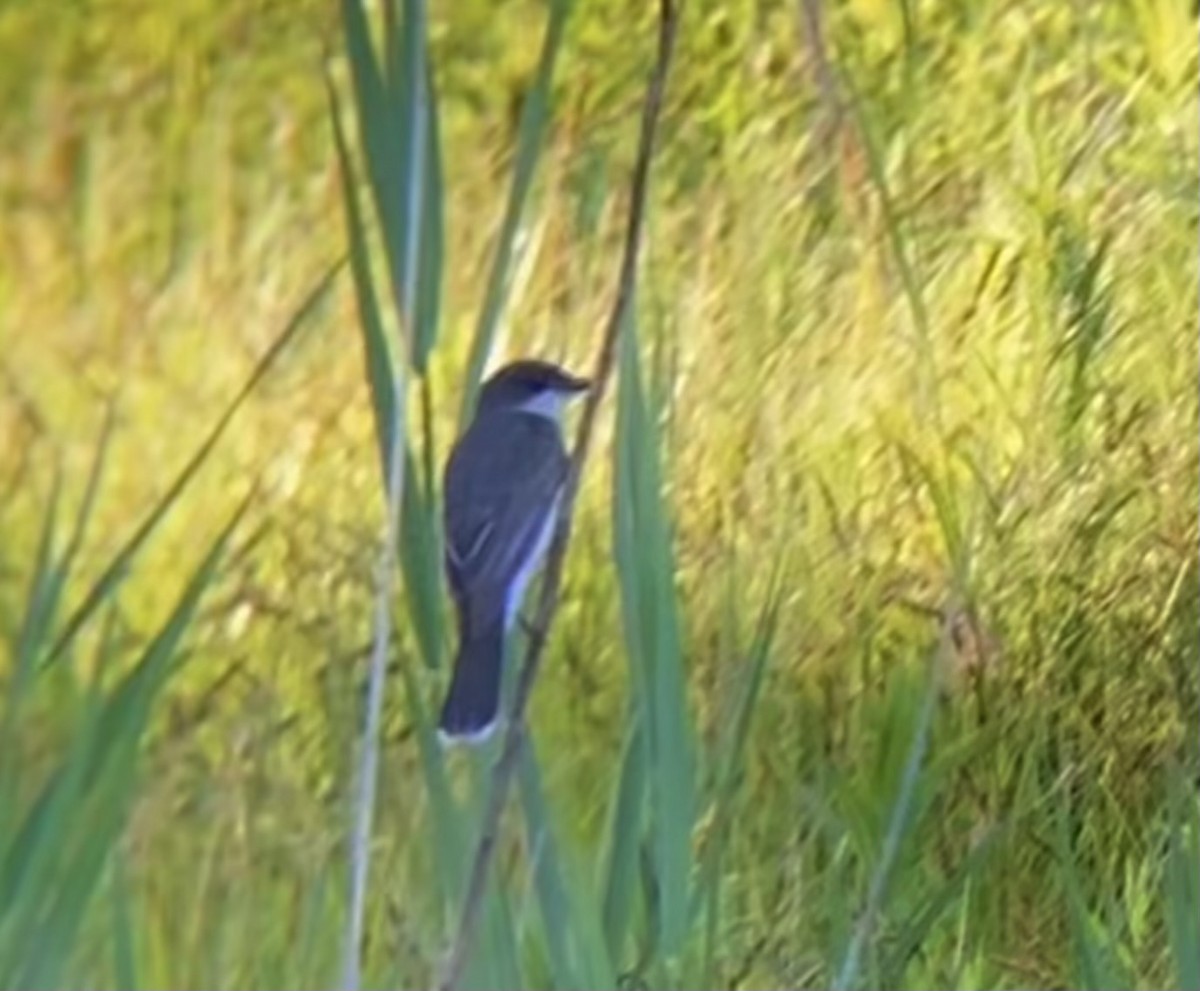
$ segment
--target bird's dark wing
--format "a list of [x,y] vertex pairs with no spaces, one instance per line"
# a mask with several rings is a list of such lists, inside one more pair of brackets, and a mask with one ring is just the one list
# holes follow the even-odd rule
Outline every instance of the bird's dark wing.
[[516,576],[527,566],[565,481],[568,462],[558,426],[546,417],[517,412],[490,414],[483,423],[474,422],[456,444],[447,463],[444,481],[444,522],[447,572],[452,589],[460,602],[481,594],[490,599],[503,595]]

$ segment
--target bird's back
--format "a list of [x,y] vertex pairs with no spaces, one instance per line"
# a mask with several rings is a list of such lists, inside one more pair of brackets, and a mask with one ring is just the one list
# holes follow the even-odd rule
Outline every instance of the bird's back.
[[476,419],[453,448],[445,470],[443,516],[446,545],[446,569],[452,590],[459,602],[481,595],[501,594],[530,563],[528,559],[537,548],[548,517],[553,510],[567,472],[567,456],[558,425],[546,417],[517,411],[492,413],[482,420]]

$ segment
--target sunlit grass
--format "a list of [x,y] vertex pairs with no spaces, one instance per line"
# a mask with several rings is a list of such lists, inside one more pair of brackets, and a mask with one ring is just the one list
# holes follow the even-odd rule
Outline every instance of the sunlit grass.
[[[1198,969],[1187,865],[1196,862],[1197,684],[1196,25],[1187,5],[832,5],[830,48],[855,105],[837,142],[812,143],[818,108],[792,6],[692,3],[687,10],[654,181],[637,325],[643,403],[658,430],[664,513],[635,545],[671,549],[674,599],[697,769],[686,938],[664,953],[654,913],[681,909],[656,897],[658,839],[622,852],[620,784],[630,780],[630,627],[615,568],[632,568],[613,528],[614,456],[632,443],[615,393],[585,482],[562,606],[531,710],[537,760],[507,818],[486,953],[535,984],[592,984],[614,971],[661,985],[826,986],[836,981],[876,872],[922,708],[926,659],[945,632],[949,669],[882,902],[859,963],[860,986],[1188,986]],[[349,122],[350,94],[335,13],[311,3],[280,18],[148,6],[50,32],[33,4],[0,13],[3,85],[0,166],[0,634],[0,686],[12,696],[56,465],[62,464],[59,553],[82,497],[110,395],[118,412],[92,519],[64,590],[64,620],[174,480],[308,291],[344,249],[346,222],[322,71],[326,48]],[[382,496],[352,280],[344,276],[147,542],[105,621],[82,636],[72,679],[48,673],[33,681],[18,728],[21,800],[0,817],[0,858],[46,775],[87,733],[86,674],[109,643],[117,679],[148,647],[255,477],[263,482],[193,619],[182,664],[153,712],[129,820],[56,979],[74,986],[325,986],[336,979],[344,920],[346,807],[360,717]],[[544,7],[435,6],[431,42],[442,112],[446,258],[438,337],[428,364],[435,466],[457,430],[474,340],[494,337],[495,353],[536,352],[586,368],[611,304],[638,102],[653,50],[652,8],[575,5],[557,61],[550,124],[520,220],[501,233],[525,96],[538,60]],[[414,985],[431,980],[455,911],[431,777],[407,683],[431,710],[445,681],[399,595],[365,945],[367,984]],[[484,299],[498,244],[513,239],[508,303],[493,327]],[[425,467],[422,397],[414,387],[408,417],[418,478]],[[456,760],[448,780],[462,809],[474,802],[474,773]],[[556,873],[537,861],[537,821],[552,825]],[[612,858],[629,857],[628,890],[609,885]],[[556,932],[552,905],[569,905],[570,928]]]

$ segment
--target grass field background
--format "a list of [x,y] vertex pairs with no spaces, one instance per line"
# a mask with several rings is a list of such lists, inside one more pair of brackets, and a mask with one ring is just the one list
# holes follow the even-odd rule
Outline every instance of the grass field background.
[[[1200,575],[1198,569],[1197,19],[1192,5],[1171,0],[1063,4],[852,0],[824,5],[826,77],[798,4],[693,1],[685,9],[654,168],[637,314],[584,479],[560,612],[530,709],[533,748],[505,823],[471,986],[776,987],[1200,987]],[[364,136],[337,4],[98,3],[66,6],[14,0],[0,10],[0,985],[30,987],[329,987],[338,977],[346,912],[346,852],[384,502],[357,290],[346,266],[309,297],[347,250],[348,217],[325,77],[336,91],[355,177],[365,177]],[[427,986],[450,935],[488,761],[424,748],[454,637],[436,589],[436,542],[421,524],[454,431],[497,245],[515,252],[491,356],[539,355],[588,371],[613,301],[641,98],[654,55],[655,6],[614,0],[575,3],[563,23],[542,141],[522,142],[548,7],[460,0],[430,7],[428,55],[437,89],[444,264],[427,370],[409,376],[410,491],[405,580],[396,600],[363,961],[368,986]],[[381,308],[389,287],[368,184],[352,180]],[[291,336],[210,450],[201,448],[269,348],[290,326]],[[500,224],[515,167],[530,154],[530,196],[510,233]],[[644,740],[666,698],[685,703],[668,749]],[[404,357],[390,309],[384,329]]]

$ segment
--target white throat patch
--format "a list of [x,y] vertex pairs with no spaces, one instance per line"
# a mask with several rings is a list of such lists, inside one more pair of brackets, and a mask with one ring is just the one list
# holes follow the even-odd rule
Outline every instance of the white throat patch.
[[563,408],[568,397],[562,393],[551,389],[546,389],[517,407],[519,411],[545,417],[558,422],[561,418]]

